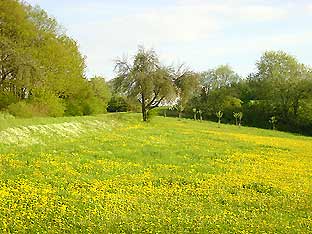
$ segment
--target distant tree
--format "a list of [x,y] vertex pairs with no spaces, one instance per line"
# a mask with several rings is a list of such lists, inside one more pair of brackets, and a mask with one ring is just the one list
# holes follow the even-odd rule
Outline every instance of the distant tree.
[[143,121],[147,121],[148,117],[148,112],[152,109],[159,106],[163,101],[171,99],[175,96],[175,89],[170,68],[165,67],[160,64],[157,54],[152,50],[147,50],[140,46],[132,64],[127,61],[127,59],[120,59],[116,60],[115,72],[117,72],[117,76],[115,80],[115,87],[120,89],[129,97],[135,97],[140,102],[141,106]]
[[223,117],[223,112],[222,111],[218,111],[217,113],[216,111],[216,115],[218,118],[218,127],[220,127],[221,121],[222,115]]
[[273,108],[275,113],[281,117],[285,121],[292,117],[297,118],[301,101],[309,96],[312,90],[312,78],[310,70],[304,65],[299,63],[296,58],[282,51],[269,51],[264,53],[264,54],[257,63],[257,68],[258,70],[254,77],[258,82],[257,87],[259,91],[258,99],[267,100]]
[[272,116],[269,120],[270,124],[272,125],[272,129],[275,130],[276,128],[276,126],[277,120],[275,116]]
[[189,101],[193,96],[199,87],[199,76],[198,74],[191,71],[190,71],[182,65],[173,73],[173,75],[174,83],[177,91],[178,101],[177,105],[179,114],[179,118],[181,118],[182,114],[182,113],[185,109]]
[[110,112],[124,112],[128,111],[128,106],[126,101],[126,97],[125,97],[118,95],[114,94],[111,98],[109,102],[108,103],[107,111]]
[[203,118],[202,117],[202,110],[198,110],[199,118],[200,116],[200,120],[201,122]]
[[207,116],[211,118],[215,115],[215,113],[221,109],[225,110],[225,114],[233,112],[230,110],[226,111],[226,107],[229,103],[229,99],[238,98],[234,87],[238,82],[241,78],[227,65],[222,65],[218,67],[201,73],[199,78],[201,90],[197,94],[192,100],[192,105],[197,107],[204,111]]
[[239,125],[240,127],[242,123],[243,113],[244,112],[239,112]]
[[233,115],[235,119],[235,124],[238,125],[238,120],[240,116],[240,113],[238,112],[233,112]]
[[194,120],[198,119],[196,117],[197,112],[196,108],[193,108],[193,116]]
[[104,78],[102,77],[96,76],[92,78],[91,78],[89,82],[90,85],[94,93],[94,97],[95,96],[101,100],[102,102],[107,104],[111,97],[111,91],[109,87],[106,83]]
[[91,92],[89,98],[91,102],[92,99],[92,103],[95,108],[96,106],[97,111],[93,111],[93,113],[105,113],[107,110],[108,102],[110,101],[111,97],[111,92],[103,77],[96,76],[92,78],[91,78],[89,82],[89,84],[91,88]]

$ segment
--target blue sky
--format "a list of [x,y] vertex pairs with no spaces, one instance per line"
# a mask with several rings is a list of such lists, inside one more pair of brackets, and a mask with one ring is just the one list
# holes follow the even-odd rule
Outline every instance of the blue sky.
[[65,27],[67,34],[79,42],[81,53],[87,56],[87,76],[100,75],[108,79],[114,78],[114,59],[126,55],[131,58],[139,45],[155,49],[163,63],[168,65],[184,63],[197,72],[216,67],[221,64],[228,64],[239,74],[245,76],[255,70],[255,63],[265,50],[282,50],[296,56],[299,61],[306,64],[312,65],[312,1],[298,0],[291,1],[283,0],[258,1],[236,0],[203,1],[197,0],[168,0],[150,1],[136,0],[132,1],[80,0],[25,0],[32,5],[37,4],[57,19],[59,23]]

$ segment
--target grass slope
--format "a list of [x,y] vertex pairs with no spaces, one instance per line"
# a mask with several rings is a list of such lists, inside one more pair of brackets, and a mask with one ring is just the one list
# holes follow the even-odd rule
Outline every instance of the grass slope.
[[311,138],[253,128],[224,125],[219,129],[215,123],[157,117],[147,124],[140,121],[140,116],[136,114],[109,114],[95,117],[33,119],[27,120],[8,120],[0,125],[0,227],[3,232],[33,233],[37,232],[58,233],[62,232],[103,233],[141,232],[157,233],[195,232],[204,233],[210,232],[265,233],[312,233],[312,143]]

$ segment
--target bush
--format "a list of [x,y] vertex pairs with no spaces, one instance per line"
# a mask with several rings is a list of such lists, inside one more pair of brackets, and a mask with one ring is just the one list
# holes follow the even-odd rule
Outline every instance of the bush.
[[109,102],[108,103],[107,111],[110,112],[126,112],[128,109],[128,105],[124,98],[119,96],[113,96]]
[[42,116],[42,117],[46,116],[55,117],[59,117],[64,115],[65,107],[63,101],[59,98],[51,94],[47,94],[47,95],[43,97],[44,96],[35,97],[30,101],[29,105],[30,105],[33,116]]
[[47,94],[44,96],[35,96],[30,99],[26,101],[22,101],[9,105],[8,108],[9,113],[15,116],[19,117],[28,118],[36,116],[41,117],[49,116],[52,117],[58,117],[63,116],[65,108],[63,103],[62,100],[55,96],[50,94],[51,95]]
[[103,102],[103,101],[96,97],[90,97],[83,100],[79,99],[67,99],[66,102],[66,107],[65,114],[68,116],[79,116],[86,115],[99,114],[106,113],[107,111],[107,104]]
[[11,93],[0,93],[0,109],[6,109],[10,104],[18,102],[18,101],[16,97],[16,96]]
[[21,102],[10,104],[8,107],[8,109],[9,113],[17,117],[29,118],[33,116],[33,114],[30,105],[24,101],[19,101]]
[[78,99],[67,99],[66,102],[65,115],[68,116],[79,116],[83,115],[82,101]]
[[101,114],[106,113],[107,111],[107,104],[103,102],[103,101],[96,97],[92,97],[87,99],[86,99],[83,104],[83,115]]
[[148,111],[147,116],[148,114],[148,120],[150,120],[156,116],[160,115],[161,108],[157,107],[158,108],[154,108]]

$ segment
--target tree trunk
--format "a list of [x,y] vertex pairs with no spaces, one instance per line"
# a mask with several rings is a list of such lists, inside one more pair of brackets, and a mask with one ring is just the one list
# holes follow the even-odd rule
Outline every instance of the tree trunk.
[[299,106],[299,101],[300,100],[296,99],[293,104],[293,110],[295,118],[297,118]]
[[142,110],[143,121],[146,122],[147,120],[147,112],[144,108],[144,110]]
[[142,93],[142,113],[143,121],[146,122],[147,120],[147,112],[146,108],[145,99],[144,95]]
[[182,112],[179,112],[179,118],[183,117],[182,116]]

